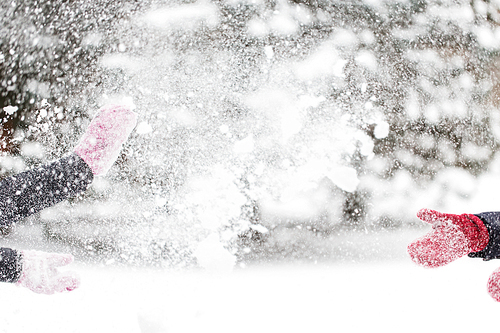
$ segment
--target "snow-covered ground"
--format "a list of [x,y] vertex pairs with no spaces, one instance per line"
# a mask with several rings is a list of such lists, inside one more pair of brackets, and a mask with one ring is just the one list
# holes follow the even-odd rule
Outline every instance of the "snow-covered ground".
[[[187,332],[435,332],[480,332],[494,327],[500,306],[489,297],[486,291],[486,282],[490,273],[500,265],[498,261],[484,262],[480,260],[464,258],[445,267],[433,270],[417,267],[404,256],[404,247],[398,247],[395,254],[396,259],[350,263],[326,262],[315,264],[272,263],[250,265],[243,269],[237,268],[231,272],[211,272],[193,269],[187,270],[156,269],[141,267],[113,267],[80,262],[71,265],[70,269],[78,271],[82,279],[82,286],[73,292],[49,296],[36,294],[9,284],[0,284],[3,302],[0,319],[0,332],[16,333],[21,332],[118,332],[122,333]],[[403,244],[414,238],[416,232],[394,232],[394,242]]]

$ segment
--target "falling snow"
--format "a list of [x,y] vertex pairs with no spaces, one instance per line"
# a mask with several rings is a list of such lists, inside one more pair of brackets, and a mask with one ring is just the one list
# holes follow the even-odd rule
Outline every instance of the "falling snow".
[[[414,269],[405,261],[405,241],[426,231],[414,215],[422,207],[457,213],[475,213],[498,210],[500,126],[499,93],[500,6],[496,1],[304,1],[222,0],[218,1],[122,0],[60,3],[45,1],[3,2],[0,47],[1,129],[0,176],[9,176],[58,158],[72,150],[100,105],[124,103],[139,114],[139,122],[107,177],[97,178],[87,192],[18,224],[18,230],[4,238],[6,244],[70,252],[89,266],[76,265],[91,282],[72,297],[89,308],[94,295],[116,297],[113,269],[137,269],[120,280],[123,285],[147,282],[146,270],[154,268],[153,283],[164,278],[190,292],[190,299],[202,305],[185,313],[187,301],[169,284],[158,288],[165,298],[181,304],[180,310],[163,304],[155,312],[149,303],[158,304],[153,291],[131,309],[114,312],[116,327],[103,319],[105,331],[143,332],[184,331],[175,325],[203,325],[218,307],[248,323],[273,316],[255,310],[243,300],[257,292],[277,296],[276,308],[281,319],[306,313],[304,324],[310,331],[313,319],[327,328],[327,315],[349,312],[337,306],[327,312],[316,303],[325,299],[306,296],[306,284],[319,294],[322,289],[330,291],[330,304],[347,303],[354,312],[353,292],[347,293],[351,269],[364,295],[356,295],[366,314],[381,308],[376,298],[388,296],[389,312],[402,313],[389,304],[406,304],[410,296],[419,301],[411,309],[417,314],[425,300],[420,292],[405,291],[400,281],[397,295],[388,281],[394,275],[405,279],[413,287],[427,282],[433,294],[445,292],[442,310],[464,300],[428,281],[405,276]],[[280,279],[288,280],[290,291],[269,287],[264,280],[250,281],[244,267],[269,263],[263,275],[273,279],[270,267],[279,265]],[[218,285],[225,281],[240,299],[223,292],[223,299],[210,306],[217,296],[195,284],[198,279]],[[295,287],[315,311],[299,311],[288,302]],[[371,274],[353,263],[376,270],[381,289],[360,277]],[[302,280],[298,262],[322,268]],[[1,286],[8,298],[17,299],[13,286]],[[486,282],[468,272],[465,279],[474,285]],[[21,319],[22,307],[18,303],[10,315]],[[234,323],[219,312],[214,318],[224,323]],[[134,293],[122,295],[127,304],[135,302]],[[16,332],[13,322],[4,322],[9,332]],[[390,276],[376,265],[382,260]],[[483,302],[467,293],[466,300]],[[101,274],[109,290],[99,284]],[[98,312],[79,309],[91,316]],[[460,285],[453,279],[451,291]],[[237,308],[248,315],[238,317]],[[453,267],[444,276],[451,279]]]

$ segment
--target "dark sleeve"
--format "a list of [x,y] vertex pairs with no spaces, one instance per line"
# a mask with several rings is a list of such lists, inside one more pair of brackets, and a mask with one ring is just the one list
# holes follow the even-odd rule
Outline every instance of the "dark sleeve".
[[0,226],[5,226],[27,217],[44,209],[60,202],[79,193],[84,192],[93,180],[93,175],[89,166],[76,154],[72,153],[56,161],[38,168],[23,172],[14,176],[3,179],[0,183]]
[[0,282],[9,282],[14,283],[18,281],[21,275],[22,270],[21,257],[20,253],[14,250],[7,248],[0,248]]
[[486,247],[482,251],[470,253],[468,257],[478,258],[482,258],[485,260],[500,259],[500,212],[484,212],[486,213],[476,214],[477,218],[478,217],[482,220],[486,227],[488,231],[489,235],[489,241]]

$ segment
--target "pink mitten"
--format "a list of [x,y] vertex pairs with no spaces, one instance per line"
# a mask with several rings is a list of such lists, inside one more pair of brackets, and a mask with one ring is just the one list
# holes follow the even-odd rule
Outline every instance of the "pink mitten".
[[121,149],[122,145],[126,140],[135,126],[137,119],[137,115],[125,106],[111,105],[101,108],[88,127],[85,133],[73,151],[84,160],[91,169],[94,175],[103,175],[109,170],[117,158]]
[[52,294],[57,292],[70,291],[76,289],[81,282],[74,272],[58,272],[57,267],[68,265],[73,261],[73,256],[69,254],[48,253],[37,251],[22,251],[21,256],[22,270],[20,278],[16,284],[29,289],[36,293],[45,294]]
[[433,210],[423,209],[416,214],[423,221],[432,224],[433,230],[422,237],[409,244],[408,248],[408,252],[412,260],[419,265],[427,267],[436,267],[443,266],[461,257],[473,252],[477,252],[483,250],[489,242],[489,235],[487,229],[482,221],[477,216],[470,214],[466,214],[458,215],[441,213]]

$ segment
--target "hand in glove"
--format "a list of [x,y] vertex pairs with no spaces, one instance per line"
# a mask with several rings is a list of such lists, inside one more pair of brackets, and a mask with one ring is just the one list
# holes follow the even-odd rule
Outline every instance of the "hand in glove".
[[487,288],[488,292],[492,298],[493,298],[498,302],[500,302],[500,268],[496,270],[490,275],[487,285]]
[[74,272],[59,272],[57,267],[68,265],[73,261],[73,256],[69,254],[48,253],[37,251],[21,251],[21,257],[22,271],[19,279],[16,284],[29,289],[36,293],[47,294],[52,294],[58,292],[71,291],[79,287],[80,281]]
[[125,142],[137,123],[137,115],[126,106],[114,105],[109,105],[99,110],[74,150],[76,154],[82,158],[90,167],[94,175],[105,175],[118,157],[123,144]]
[[470,214],[466,214],[458,215],[441,213],[433,210],[423,209],[416,214],[420,219],[432,225],[433,230],[422,237],[409,244],[408,248],[408,252],[412,260],[419,265],[426,267],[436,267],[443,266],[461,257],[473,252],[477,252],[483,250],[488,243],[489,239],[488,231],[483,222],[477,216]]

